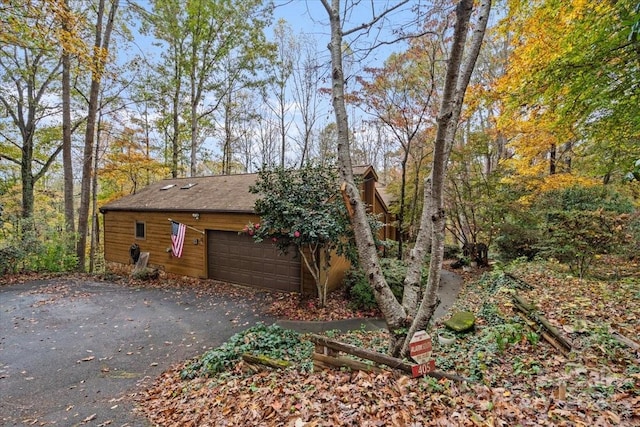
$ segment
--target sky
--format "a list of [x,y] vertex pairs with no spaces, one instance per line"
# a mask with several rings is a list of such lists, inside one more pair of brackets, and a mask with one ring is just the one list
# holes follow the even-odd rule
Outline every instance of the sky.
[[[327,46],[330,39],[330,31],[327,13],[320,0],[273,0],[275,7],[272,29],[279,19],[284,19],[293,30],[294,34],[304,33],[310,35],[317,40],[317,49],[322,60],[328,64],[330,58]],[[350,28],[354,25],[358,25],[371,19],[372,13],[372,4],[378,13],[389,3],[395,3],[395,0],[356,0],[357,5],[347,16],[345,28]],[[400,42],[393,45],[382,46],[365,58],[361,58],[363,66],[381,65],[392,52],[402,50],[405,45]],[[413,0],[400,12],[394,12],[384,24],[387,29],[392,25],[401,25],[411,20],[413,16],[406,8],[425,1]],[[135,37],[133,48],[126,56],[146,53],[155,49],[151,44],[151,38],[138,33]],[[374,39],[360,35],[354,45],[361,46],[367,46],[367,41]],[[149,11],[151,7],[146,0],[136,2]],[[380,37],[392,38],[389,32],[383,32]],[[349,43],[354,42],[354,36],[344,38]],[[270,30],[266,36],[271,37]],[[372,35],[376,35],[373,31]]]
[[[274,22],[281,18],[285,19],[297,34],[303,32],[312,36],[318,40],[318,51],[329,60],[329,54],[327,46],[330,39],[330,30],[328,16],[320,0],[274,0],[275,7]],[[390,0],[368,0],[353,2],[358,4],[347,14],[344,27],[345,31],[357,25],[370,21],[374,12],[380,13],[387,4],[397,2]],[[382,64],[384,60],[391,52],[400,50],[405,46],[400,43],[390,46],[383,46],[363,60],[364,65]],[[412,13],[406,9],[421,2],[417,0],[413,0],[400,12],[395,12],[390,15],[390,19],[383,24],[387,29],[392,25],[400,25],[409,21],[413,18]],[[368,42],[372,42],[373,38],[360,35],[357,41],[357,46],[368,46]],[[387,31],[383,31],[380,36],[387,39],[394,37]],[[350,43],[354,42],[354,36],[349,36],[344,39]],[[370,36],[375,36],[377,32],[372,32]],[[372,6],[377,9],[372,11]]]
[[[275,6],[273,24],[266,34],[268,39],[273,39],[272,31],[279,19],[284,19],[291,28],[294,34],[303,34],[310,35],[316,42],[319,62],[327,73],[330,68],[330,56],[328,48],[330,37],[330,31],[328,15],[320,0],[272,0]],[[345,42],[352,44],[356,59],[352,65],[345,60],[345,70],[347,77],[361,74],[364,67],[382,66],[384,61],[392,52],[403,50],[406,46],[400,43],[392,45],[385,45],[377,49],[372,53],[364,56],[359,48],[363,49],[369,47],[374,37],[388,39],[394,37],[388,30],[370,32],[369,37],[360,33],[353,36],[345,37]],[[379,14],[387,4],[398,2],[395,0],[355,0],[356,6],[345,15],[345,30],[370,21],[374,12]],[[132,49],[120,58],[121,64],[125,64],[136,55],[147,56],[149,60],[154,61],[158,58],[158,48],[153,46],[153,38],[138,33],[135,37]],[[414,17],[405,8],[405,12],[395,12],[391,15],[389,20],[383,23],[386,28],[410,21]],[[334,120],[329,97],[325,95],[321,109],[320,127],[322,127]],[[137,2],[147,10],[151,9],[150,4],[145,0]],[[412,0],[408,7],[420,3],[420,0]],[[213,143],[214,153],[219,151]],[[290,127],[291,132],[295,132],[295,127]]]

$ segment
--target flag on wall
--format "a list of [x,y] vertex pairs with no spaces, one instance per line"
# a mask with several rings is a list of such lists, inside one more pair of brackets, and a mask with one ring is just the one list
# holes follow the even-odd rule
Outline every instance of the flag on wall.
[[180,258],[182,255],[185,237],[186,231],[186,225],[178,222],[172,221],[172,229],[171,233],[172,247],[172,252],[174,256]]

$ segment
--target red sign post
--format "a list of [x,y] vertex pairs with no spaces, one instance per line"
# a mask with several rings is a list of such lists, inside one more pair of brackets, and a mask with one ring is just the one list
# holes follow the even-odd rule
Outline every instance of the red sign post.
[[431,337],[423,330],[416,332],[409,343],[410,356],[419,364],[412,367],[412,371],[413,377],[423,376],[429,372],[435,370],[435,361],[431,359],[432,345]]

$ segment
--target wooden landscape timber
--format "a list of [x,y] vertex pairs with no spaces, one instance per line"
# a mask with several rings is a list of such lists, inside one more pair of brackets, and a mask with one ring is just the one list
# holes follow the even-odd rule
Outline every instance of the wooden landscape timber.
[[539,328],[542,328],[541,336],[561,353],[565,356],[569,354],[572,348],[571,344],[561,336],[558,330],[553,326],[549,322],[544,316],[535,313],[535,306],[527,302],[521,297],[514,294],[513,299],[514,305],[524,314],[525,322],[531,329],[537,332]]
[[519,288],[529,290],[533,289],[533,286],[521,279],[512,274],[513,273],[508,273],[508,272],[504,274],[507,278],[517,283]]
[[617,331],[610,327],[609,331],[610,335],[619,342],[625,345],[633,350],[637,352],[640,351],[640,344],[627,337],[621,333]]
[[266,366],[277,369],[284,369],[291,366],[291,362],[285,360],[275,359],[262,355],[255,355],[247,353],[242,354],[242,359],[246,362],[252,364],[257,364]]
[[336,367],[340,368],[345,367],[354,370],[369,372],[374,372],[378,373],[384,370],[374,365],[365,363],[346,356],[334,355],[336,356],[321,354],[323,353],[314,352],[313,357],[314,367],[314,371],[319,371],[325,369],[336,368]]
[[[393,369],[398,370],[411,375],[414,364],[388,355],[365,349],[360,348],[353,345],[332,340],[322,336],[316,335],[310,335],[309,339],[317,346],[314,355],[314,363],[319,361],[321,366],[327,365],[337,367],[346,367],[360,370],[359,366],[364,365],[366,371],[376,370],[372,366],[344,357],[339,357],[337,352],[342,352],[381,364]],[[425,374],[437,379],[445,378],[451,380],[459,382],[471,382],[471,380],[457,375],[438,371],[432,371]]]

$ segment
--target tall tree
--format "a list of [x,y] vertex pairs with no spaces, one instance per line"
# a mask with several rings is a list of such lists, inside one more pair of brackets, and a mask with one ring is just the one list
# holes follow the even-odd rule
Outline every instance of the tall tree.
[[110,58],[109,53],[109,46],[119,4],[119,0],[99,0],[95,13],[94,39],[91,68],[91,81],[87,109],[87,118],[82,163],[82,177],[80,197],[80,205],[78,213],[78,238],[76,250],[78,261],[78,266],[81,271],[85,271],[86,249],[92,178],[94,171],[94,144],[97,130],[96,125],[100,99],[100,90],[105,68]]
[[297,42],[300,48],[299,54],[295,56],[295,63],[293,69],[293,98],[297,107],[300,120],[294,122],[299,136],[297,141],[300,151],[300,168],[309,160],[314,133],[318,118],[320,105],[319,95],[320,65],[317,60],[318,54],[314,41],[309,35],[301,34],[298,38]]
[[[72,156],[71,147],[72,139],[71,92],[71,60],[72,50],[63,46],[62,56],[61,60],[62,66],[62,144],[64,179],[64,199],[65,225],[67,233],[73,233],[75,230],[74,200],[73,193],[74,185]],[[64,0],[61,4],[62,14],[60,21],[62,27],[62,31],[68,39],[75,29],[74,24],[75,18],[71,13],[68,0]]]
[[317,148],[311,153],[312,159],[322,166],[328,166],[335,163],[337,158],[336,155],[338,138],[337,137],[337,127],[335,123],[330,123],[320,130],[317,142]]
[[532,179],[536,186],[551,188],[571,184],[571,177],[561,177],[561,172],[600,176],[605,183],[614,178],[621,179],[640,152],[640,120],[636,112],[639,97],[640,77],[639,43],[632,38],[636,0],[628,0],[613,2],[558,2],[550,0],[522,1],[508,1],[508,13],[502,24],[504,32],[509,32],[512,52],[506,73],[497,86],[499,93],[504,97],[506,107],[500,119],[501,128],[505,131],[518,155],[514,160],[514,166],[520,175]]
[[[340,0],[321,0],[329,17],[331,29],[332,97],[338,130],[338,168],[345,185],[345,190],[354,211],[352,221],[360,262],[368,277],[376,300],[383,313],[392,336],[391,349],[394,354],[407,354],[410,339],[417,330],[427,325],[437,305],[437,290],[439,285],[444,245],[444,213],[442,199],[446,165],[455,134],[465,93],[483,38],[491,6],[490,1],[482,2],[471,42],[467,45],[467,34],[473,8],[473,0],[461,0],[456,8],[456,22],[449,56],[438,118],[438,129],[434,146],[434,156],[430,183],[425,186],[425,205],[418,239],[410,260],[409,272],[405,284],[403,304],[396,300],[382,274],[372,234],[366,219],[366,210],[361,201],[358,190],[354,183],[349,150],[349,131],[345,100],[341,45],[345,36],[369,27],[389,13],[406,3],[402,1],[390,8],[378,13],[372,21],[350,30],[342,29]],[[411,272],[419,274],[424,260],[425,244],[428,230],[432,230],[431,258],[427,288],[418,306],[419,280],[409,276]],[[433,221],[432,228],[425,227],[429,221]],[[408,326],[408,332],[402,332]]]
[[[188,27],[191,36],[188,57],[188,68],[187,73],[190,79],[191,125],[191,176],[195,175],[196,154],[199,145],[198,136],[198,124],[215,110],[227,92],[219,89],[225,87],[224,81],[228,76],[216,74],[220,61],[234,53],[236,59],[234,63],[237,67],[236,74],[243,75],[247,72],[255,72],[262,59],[269,56],[270,50],[264,36],[264,29],[268,24],[271,11],[269,7],[263,7],[260,0],[242,1],[192,1],[193,9],[189,8],[191,17]],[[212,87],[216,89],[217,100],[207,105],[205,101],[206,90]]]
[[142,29],[145,33],[151,29],[157,40],[165,43],[166,45],[161,54],[160,63],[156,64],[153,71],[157,78],[158,86],[149,86],[151,91],[156,93],[152,96],[156,99],[158,110],[166,115],[162,125],[168,145],[168,156],[170,160],[171,175],[174,179],[180,175],[180,162],[183,149],[184,119],[183,112],[188,110],[183,90],[184,82],[184,64],[186,60],[187,39],[188,34],[183,28],[186,17],[186,10],[183,6],[183,2],[167,0],[151,2],[153,10],[151,14],[143,10],[139,11],[144,19]]
[[365,70],[372,76],[370,81],[358,79],[364,85],[360,101],[370,113],[387,126],[402,150],[400,161],[401,175],[399,209],[397,214],[398,240],[398,258],[403,259],[403,235],[405,231],[405,210],[407,179],[407,163],[420,131],[424,131],[434,113],[432,100],[436,87],[436,63],[440,45],[438,39],[425,42],[426,36],[419,38],[420,44],[415,42],[409,50],[401,54],[394,54],[389,57],[382,68]]
[[491,244],[498,222],[503,222],[507,204],[499,192],[501,181],[505,176],[504,160],[508,158],[511,151],[507,149],[505,134],[497,130],[495,124],[499,113],[502,109],[502,101],[493,89],[493,85],[504,74],[510,49],[507,42],[510,35],[497,31],[488,31],[483,48],[480,53],[468,92],[465,109],[463,113],[464,127],[453,148],[449,164],[450,172],[446,184],[445,207],[450,214],[447,229],[462,245],[480,243]]
[[145,136],[140,130],[125,128],[121,134],[115,135],[109,144],[104,144],[106,152],[101,167],[98,171],[101,179],[101,199],[106,202],[137,192],[145,186],[149,176],[155,181],[164,177],[168,168],[148,155],[146,147]]
[[157,38],[166,44],[172,55],[163,57],[165,64],[161,69],[171,71],[171,89],[173,100],[173,163],[177,163],[180,135],[180,113],[185,101],[187,105],[190,175],[197,175],[198,154],[203,142],[211,131],[204,126],[213,121],[211,116],[216,112],[227,94],[225,81],[230,74],[222,72],[224,61],[232,55],[236,59],[232,62],[239,68],[234,73],[254,73],[264,57],[269,57],[271,53],[263,32],[269,21],[271,10],[269,5],[263,6],[262,0],[234,1],[222,0],[194,0],[186,3],[174,0],[153,0],[153,13],[148,16]]
[[[424,247],[420,244],[427,241],[427,234],[431,234],[431,254],[427,286],[413,321],[407,333],[407,337],[412,337],[415,332],[428,324],[438,304],[437,290],[439,286],[443,260],[445,229],[444,190],[448,161],[454,142],[465,96],[484,38],[491,8],[491,0],[483,0],[479,5],[475,26],[473,27],[471,40],[466,42],[474,4],[473,0],[461,0],[456,7],[456,21],[445,76],[440,108],[437,118],[437,128],[431,174],[425,185],[425,200],[421,225],[405,282],[404,306],[411,306],[414,293],[418,291],[420,266],[424,257]],[[405,340],[402,345],[401,353],[407,353],[409,341]],[[425,227],[430,220],[431,226]]]
[[14,13],[8,21],[10,32],[1,31],[0,48],[0,80],[4,88],[0,92],[0,102],[5,112],[0,119],[6,126],[0,128],[2,154],[0,158],[7,160],[19,166],[20,170],[22,198],[21,217],[32,218],[34,208],[34,188],[37,181],[44,177],[62,149],[61,138],[50,125],[45,125],[45,120],[60,113],[62,107],[53,100],[60,90],[61,60],[61,53],[57,46],[57,23],[53,14],[48,13],[49,9],[46,0],[9,10]]
[[[266,105],[270,108],[278,123],[280,142],[280,167],[284,169],[285,165],[288,131],[292,123],[289,116],[290,105],[288,101],[288,83],[293,73],[294,57],[294,52],[299,51],[299,46],[294,37],[291,28],[285,20],[281,19],[278,22],[274,30],[276,53],[270,72],[269,84],[270,92],[265,94]],[[270,100],[270,95],[274,96],[275,100]]]
[[[235,156],[241,137],[246,142],[250,134],[246,128],[244,133],[242,124],[253,122],[258,114],[255,107],[254,93],[262,89],[265,83],[264,79],[253,74],[266,64],[256,60],[251,66],[247,61],[247,56],[241,52],[233,52],[227,57],[222,59],[219,68],[221,73],[227,77],[222,78],[217,90],[221,97],[219,111],[213,114],[211,119],[215,121],[213,133],[220,141],[220,145],[222,149],[222,174],[237,173],[239,164]],[[251,166],[245,162],[246,168],[244,172]]]
[[[338,168],[341,178],[345,184],[345,192],[352,206],[353,212],[352,223],[361,267],[365,270],[378,305],[384,314],[388,329],[394,331],[405,327],[407,318],[406,311],[396,299],[386,281],[382,273],[374,239],[368,220],[365,207],[361,199],[359,190],[354,181],[350,152],[349,129],[348,117],[345,98],[345,79],[343,63],[343,37],[369,27],[374,23],[367,24],[350,30],[344,30],[342,26],[342,19],[341,2],[337,0],[321,0],[329,18],[331,34],[329,48],[331,57],[332,101],[336,120],[338,149]],[[398,8],[408,2],[404,1],[397,4],[394,8]],[[383,15],[390,13],[392,9],[388,9]]]
[[263,106],[257,120],[258,142],[259,147],[258,151],[259,165],[263,167],[274,167],[279,164],[279,156],[278,137],[279,133],[277,125],[271,120],[267,111],[267,107]]

